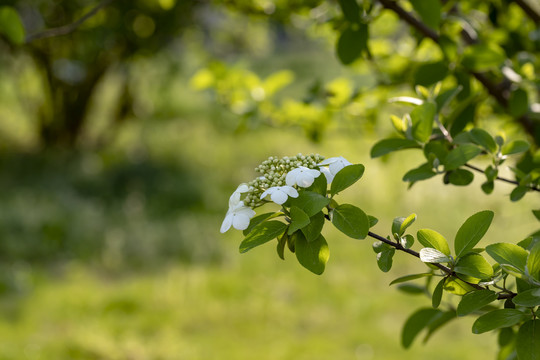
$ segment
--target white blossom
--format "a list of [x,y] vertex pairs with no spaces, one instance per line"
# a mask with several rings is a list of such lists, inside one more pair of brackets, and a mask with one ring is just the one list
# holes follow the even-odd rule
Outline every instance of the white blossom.
[[229,230],[231,226],[238,230],[245,230],[249,225],[250,219],[256,214],[254,210],[244,205],[243,201],[239,201],[231,205],[231,204],[223,222],[221,227],[220,232],[223,233]]
[[343,157],[339,156],[341,157],[336,157],[328,158],[317,165],[322,166],[329,165],[329,168],[322,167],[320,168],[321,172],[325,175],[328,183],[331,183],[336,174],[346,166],[353,165]]
[[249,188],[247,184],[244,183],[239,185],[237,189],[234,191],[229,200],[229,206],[230,208],[239,203],[240,201],[241,194],[249,191]]
[[262,199],[269,194],[273,202],[280,205],[284,204],[287,200],[289,196],[295,198],[299,196],[298,191],[294,188],[290,186],[275,186],[277,187],[272,187],[263,192],[260,198]]
[[307,188],[313,184],[315,178],[321,174],[320,171],[302,166],[298,166],[300,167],[294,169],[287,173],[286,178],[286,185],[291,186],[297,185],[301,187]]

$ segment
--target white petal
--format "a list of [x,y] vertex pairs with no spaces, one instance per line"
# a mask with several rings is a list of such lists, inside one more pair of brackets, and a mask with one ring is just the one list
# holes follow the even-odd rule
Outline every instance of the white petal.
[[233,216],[233,214],[229,212],[228,212],[221,226],[220,232],[223,233],[224,233],[229,230],[232,224]]
[[299,170],[298,168],[290,171],[286,176],[286,182],[287,186],[292,186],[296,185],[296,181]]
[[334,176],[330,171],[329,169],[325,167],[321,167],[320,169],[321,173],[323,173],[326,178],[328,184],[330,184],[332,181],[334,177]]
[[237,209],[234,213],[238,215],[246,216],[249,218],[251,218],[256,214],[254,210],[249,207],[244,207]]
[[260,199],[264,199],[269,193],[270,195],[270,190],[271,188],[266,190],[261,194]]
[[233,218],[232,219],[232,225],[235,229],[239,230],[243,230],[247,229],[249,225],[250,219],[247,215],[241,214],[234,214]]
[[338,158],[335,157],[331,157],[333,158],[329,158],[322,161],[321,163],[317,164],[318,165],[328,165],[332,163]]
[[272,201],[276,203],[277,204],[281,205],[287,201],[287,195],[284,191],[280,190],[281,191],[275,191],[271,196]]
[[314,177],[312,176],[308,173],[302,172],[304,173],[300,174],[297,178],[297,182],[298,186],[300,186],[306,188],[312,185],[314,181]]
[[241,194],[237,192],[234,192],[231,196],[229,200],[229,207],[233,207],[239,203],[240,201]]
[[244,183],[239,185],[235,192],[242,193],[248,192],[249,190],[249,188],[247,184]]
[[298,191],[294,188],[290,186],[283,186],[282,189],[288,196],[295,198],[297,198],[299,195]]

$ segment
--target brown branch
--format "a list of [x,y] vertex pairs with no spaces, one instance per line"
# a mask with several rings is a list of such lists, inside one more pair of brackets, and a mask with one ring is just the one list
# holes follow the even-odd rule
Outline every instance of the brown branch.
[[529,18],[535,22],[535,24],[539,24],[540,22],[540,14],[532,7],[528,4],[526,0],[514,0],[515,3],[522,8],[522,9],[526,14]]
[[[519,186],[520,184],[518,181],[512,180],[498,176],[495,178],[500,181]],[[463,166],[481,173],[485,173],[483,170],[475,166],[474,166],[467,163]],[[531,190],[540,192],[540,188],[534,185],[525,185]]]
[[[384,8],[388,9],[396,13],[399,17],[421,33],[435,42],[440,45],[440,38],[439,34],[416,17],[411,13],[400,7],[395,0],[377,0],[382,4]],[[501,86],[492,82],[485,74],[473,71],[468,72],[478,81],[482,84],[487,91],[497,102],[501,106],[508,111],[509,93],[507,86]],[[516,119],[533,138],[536,131],[536,126],[530,117],[526,114]],[[533,17],[539,15],[522,0],[515,0],[518,5],[521,6],[528,15]],[[471,40],[464,39],[469,45]]]
[[104,0],[78,20],[70,24],[36,33],[27,36],[25,40],[26,43],[29,43],[35,40],[40,39],[59,36],[66,35],[74,31],[83,23],[90,18],[96,14],[103,8],[110,4],[113,0]]
[[[369,231],[368,236],[385,243],[391,246],[400,251],[406,252],[407,253],[420,259],[419,253],[413,250],[403,247],[400,243],[391,241],[379,235]],[[462,279],[451,269],[445,266],[438,263],[429,263],[435,266],[444,272],[448,275],[456,278],[460,280],[478,290],[484,290],[488,288],[477,284],[466,281]],[[504,299],[513,298],[516,294],[512,292],[502,294],[498,294],[498,300]]]

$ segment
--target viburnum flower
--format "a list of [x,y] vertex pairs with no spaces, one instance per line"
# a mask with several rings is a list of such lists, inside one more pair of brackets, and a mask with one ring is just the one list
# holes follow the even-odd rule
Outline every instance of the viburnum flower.
[[233,202],[230,201],[230,206],[221,227],[220,232],[224,233],[229,230],[231,226],[238,230],[245,230],[249,226],[250,220],[256,214],[254,210],[244,205],[243,201]]
[[280,205],[284,204],[287,200],[289,196],[295,198],[299,196],[298,191],[291,186],[275,186],[277,187],[272,187],[263,192],[260,198],[262,199],[269,194],[273,202]]
[[319,169],[325,176],[327,179],[327,183],[331,183],[335,175],[342,169],[347,166],[352,165],[350,162],[343,157],[339,156],[341,157],[336,157],[328,158],[317,165],[322,166],[329,165],[328,168],[323,167]]
[[241,194],[249,191],[249,188],[247,184],[243,183],[244,184],[240,184],[235,191],[234,191],[229,200],[229,207],[231,207],[236,204],[240,201]]
[[317,170],[308,168],[303,166],[299,166],[299,167],[292,170],[288,172],[285,179],[287,186],[292,186],[297,185],[301,187],[307,188],[313,184],[315,178],[319,176],[321,172]]

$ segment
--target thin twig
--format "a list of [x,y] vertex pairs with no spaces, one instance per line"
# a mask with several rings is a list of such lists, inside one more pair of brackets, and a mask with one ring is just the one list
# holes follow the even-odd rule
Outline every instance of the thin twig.
[[514,0],[516,4],[518,4],[526,14],[529,18],[535,22],[535,24],[539,24],[540,22],[540,14],[533,8],[524,0]]
[[[496,179],[510,184],[517,185],[519,186],[521,184],[517,181],[508,179],[498,176],[497,175]],[[464,166],[481,173],[484,173],[484,170],[481,169],[475,166],[474,166],[467,163]],[[533,185],[527,185],[528,188],[534,191],[539,191],[540,193],[540,188],[537,187]]]
[[90,18],[96,14],[103,8],[110,4],[113,0],[104,0],[82,17],[76,21],[70,24],[36,33],[27,36],[25,40],[26,43],[29,43],[35,40],[40,39],[59,36],[66,35],[74,31],[83,23]]
[[[391,246],[400,251],[402,251],[418,258],[420,258],[420,254],[413,250],[403,247],[400,243],[391,241],[379,235],[369,231],[368,236],[385,243]],[[451,269],[445,266],[438,263],[429,263],[435,266],[447,274],[456,278],[478,290],[484,290],[488,288],[474,283],[469,282],[462,279]],[[498,294],[498,300],[512,298],[517,294],[511,292],[510,293]]]

